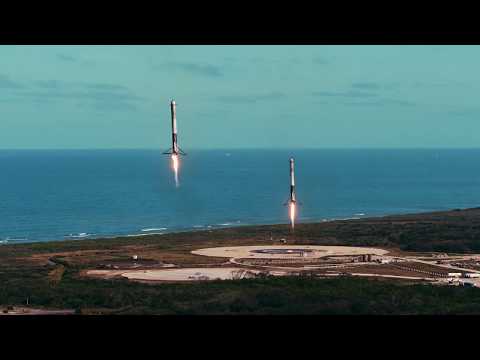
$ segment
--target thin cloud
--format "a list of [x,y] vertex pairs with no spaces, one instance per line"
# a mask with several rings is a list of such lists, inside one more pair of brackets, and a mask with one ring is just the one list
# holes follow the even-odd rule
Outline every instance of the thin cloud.
[[386,105],[396,105],[408,107],[415,106],[419,105],[418,104],[414,102],[406,100],[389,99],[383,100],[383,102]]
[[56,89],[62,86],[62,83],[57,80],[41,80],[39,81],[34,81],[34,85],[41,88],[48,89]]
[[480,114],[480,109],[478,108],[466,108],[462,109],[450,110],[446,112],[448,115],[462,117],[478,117]]
[[20,89],[24,87],[23,85],[10,79],[8,76],[0,74],[0,88],[7,89]]
[[57,58],[63,61],[68,62],[77,62],[78,60],[74,57],[70,55],[59,53],[58,55],[57,53]]
[[376,90],[380,89],[380,85],[376,83],[372,82],[354,82],[356,83],[352,83],[351,87],[355,89],[368,90]]
[[128,91],[128,88],[122,85],[115,84],[97,83],[93,83],[91,84],[87,84],[84,86],[90,89],[106,91]]
[[355,101],[345,102],[344,105],[353,106],[374,106],[372,107],[386,106],[393,105],[391,106],[409,107],[413,107],[419,105],[415,103],[407,100],[393,99],[377,99],[379,100],[367,101]]
[[[223,73],[220,67],[215,65],[207,64],[202,64],[183,62],[171,62],[164,65],[169,68],[187,72],[196,75],[204,76],[214,78],[222,77]],[[162,67],[156,66],[155,69],[159,69]]]
[[422,88],[441,87],[445,87],[450,85],[447,83],[441,83],[423,82],[417,82],[413,83],[413,85],[414,88]]
[[80,102],[80,106],[85,107],[89,107],[95,110],[107,111],[120,110],[135,111],[137,108],[136,104],[147,99],[134,93],[128,88],[119,84],[66,82],[55,80],[43,80],[31,82],[28,88],[23,88],[22,91],[18,91],[13,94],[16,98],[24,101],[46,103],[62,101],[75,101]]
[[366,92],[351,90],[349,91],[343,92],[321,91],[312,92],[313,97],[314,96],[323,97],[337,97],[356,98],[367,98],[374,97],[378,96],[378,94],[370,92]]
[[41,91],[27,91],[18,93],[17,96],[25,98],[43,98],[52,100],[59,99],[87,99],[94,100],[115,102],[116,101],[137,101],[145,99],[134,94],[121,92],[111,91],[66,91],[55,89],[51,89],[49,90],[45,89]]
[[94,64],[95,64],[95,62],[91,60],[86,60],[80,57],[76,57],[68,54],[60,53],[56,54],[56,58],[62,62],[67,63],[74,64],[82,66],[90,66]]
[[454,86],[463,87],[471,87],[473,83],[462,82],[458,81],[438,82],[424,82],[419,81],[412,83],[412,87],[417,88],[435,88],[450,87]]
[[125,111],[134,112],[138,110],[137,105],[127,102],[113,102],[95,101],[90,102],[82,102],[78,104],[78,107],[83,108],[89,108],[94,110],[98,112],[109,112],[120,111],[124,112]]
[[318,64],[324,65],[329,64],[329,62],[326,58],[318,56],[316,58],[315,56],[312,60],[313,63]]
[[91,83],[69,82],[65,82],[58,80],[41,80],[35,81],[33,83],[34,86],[44,89],[62,89],[67,92],[70,89],[83,89],[99,91],[109,91],[113,92],[120,91],[130,91],[127,87],[119,84],[101,83]]
[[281,99],[286,97],[286,95],[282,93],[278,92],[272,92],[267,94],[247,95],[230,95],[218,96],[218,100],[225,103],[253,103],[261,101],[272,101]]

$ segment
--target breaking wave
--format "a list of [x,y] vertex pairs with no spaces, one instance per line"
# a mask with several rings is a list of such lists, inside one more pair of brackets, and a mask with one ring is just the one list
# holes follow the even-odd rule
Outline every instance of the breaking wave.
[[91,234],[83,232],[81,233],[74,234],[70,234],[63,236],[66,238],[76,239],[80,239],[88,237],[93,235],[95,234]]
[[238,220],[233,222],[228,222],[224,223],[216,224],[216,226],[230,226],[241,223],[241,222],[242,221]]
[[7,237],[0,240],[0,244],[5,244],[13,242],[27,242],[28,240],[28,238],[21,238]]
[[163,227],[161,228],[149,228],[141,229],[142,232],[159,231],[161,231],[166,230],[168,229]]

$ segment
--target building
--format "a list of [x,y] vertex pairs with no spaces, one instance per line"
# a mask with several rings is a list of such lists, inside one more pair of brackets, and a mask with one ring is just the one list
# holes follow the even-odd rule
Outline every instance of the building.
[[460,272],[449,272],[447,275],[447,277],[453,277],[458,278],[462,276],[462,273]]
[[464,274],[465,278],[480,278],[480,273],[466,273]]

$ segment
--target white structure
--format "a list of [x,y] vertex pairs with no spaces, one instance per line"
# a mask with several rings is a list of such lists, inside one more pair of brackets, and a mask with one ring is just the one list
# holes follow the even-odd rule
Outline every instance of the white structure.
[[452,273],[448,273],[447,276],[449,277],[453,277],[457,278],[461,277],[462,273],[456,272],[450,272]]
[[468,278],[480,278],[480,273],[465,273],[465,277]]
[[176,102],[172,100],[170,105],[171,107],[171,113],[172,135],[172,142],[171,149],[167,150],[162,154],[169,154],[177,156],[180,154],[182,155],[186,155],[186,154],[178,145],[177,130],[176,109]]

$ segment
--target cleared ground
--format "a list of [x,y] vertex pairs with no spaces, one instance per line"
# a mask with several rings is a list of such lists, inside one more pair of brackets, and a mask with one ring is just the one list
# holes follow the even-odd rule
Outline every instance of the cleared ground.
[[363,247],[337,246],[292,245],[277,245],[275,246],[247,246],[225,247],[206,248],[192,251],[191,254],[213,257],[238,258],[280,259],[288,259],[305,257],[308,258],[319,258],[327,256],[344,256],[365,255],[369,254],[376,255],[383,255],[389,252],[383,249]]
[[230,268],[192,268],[145,270],[123,271],[97,270],[90,270],[86,272],[87,275],[94,276],[121,276],[131,280],[152,281],[190,281],[213,280],[228,280],[237,279],[248,277],[248,273],[258,273],[258,271],[251,270],[247,271],[245,269],[232,267]]
[[76,310],[65,310],[67,309],[59,310],[43,309],[39,309],[24,307],[13,307],[10,309],[4,309],[0,311],[0,316],[17,315],[74,315]]

